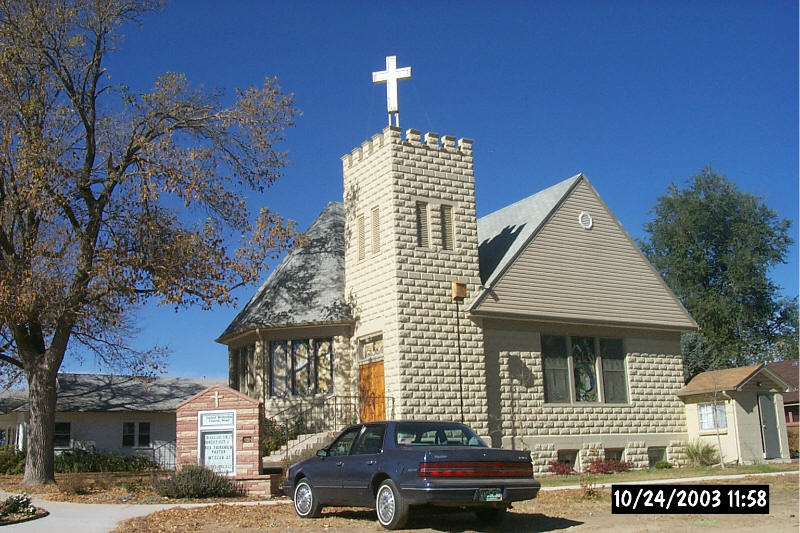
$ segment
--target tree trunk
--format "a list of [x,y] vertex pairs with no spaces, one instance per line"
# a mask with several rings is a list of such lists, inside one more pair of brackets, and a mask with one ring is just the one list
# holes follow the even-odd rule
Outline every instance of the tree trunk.
[[29,411],[27,423],[27,445],[25,471],[23,481],[23,485],[33,486],[54,483],[54,458],[53,445],[56,403],[56,372],[47,370],[44,360],[25,370],[28,386]]

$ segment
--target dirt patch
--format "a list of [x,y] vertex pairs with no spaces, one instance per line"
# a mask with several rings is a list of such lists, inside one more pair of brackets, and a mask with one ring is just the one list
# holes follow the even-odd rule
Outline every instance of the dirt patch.
[[[610,489],[601,489],[595,499],[584,499],[580,490],[543,491],[536,500],[515,505],[501,526],[489,528],[489,531],[537,532],[558,531],[568,528],[572,531],[607,531],[646,532],[679,531],[693,533],[713,531],[743,531],[798,532],[798,477],[794,475],[729,480],[730,484],[765,483],[770,484],[770,515],[612,515],[610,511]],[[115,531],[119,533],[172,533],[176,531],[194,531],[198,533],[253,533],[267,531],[347,531],[353,533],[379,532],[384,530],[380,527],[372,510],[345,508],[327,508],[320,519],[306,520],[298,518],[289,504],[251,506],[217,505],[201,508],[176,508],[125,521]],[[408,529],[425,532],[446,531],[483,532],[470,512],[416,508],[408,525]]]

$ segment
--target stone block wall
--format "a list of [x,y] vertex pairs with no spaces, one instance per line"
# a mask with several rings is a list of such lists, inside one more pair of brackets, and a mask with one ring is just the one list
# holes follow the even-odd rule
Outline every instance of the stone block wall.
[[[499,392],[499,425],[501,429],[503,446],[533,450],[534,470],[540,473],[547,471],[547,462],[556,456],[558,450],[579,449],[579,466],[584,467],[596,458],[605,458],[605,448],[624,448],[624,459],[633,463],[634,468],[648,468],[648,447],[663,447],[667,449],[667,459],[676,464],[685,464],[681,444],[686,438],[685,409],[674,393],[682,387],[682,361],[679,354],[631,352],[627,354],[628,404],[584,403],[560,404],[546,403],[544,399],[544,382],[541,353],[536,342],[530,351],[514,350],[500,351],[498,356]],[[644,342],[640,339],[635,344],[638,348]]]
[[687,466],[689,463],[688,457],[686,453],[686,447],[689,441],[677,440],[675,441],[670,441],[666,450],[666,460],[676,466]]
[[627,443],[625,450],[625,460],[631,462],[634,469],[643,469],[649,467],[649,459],[647,447],[647,443],[644,441],[631,441]]

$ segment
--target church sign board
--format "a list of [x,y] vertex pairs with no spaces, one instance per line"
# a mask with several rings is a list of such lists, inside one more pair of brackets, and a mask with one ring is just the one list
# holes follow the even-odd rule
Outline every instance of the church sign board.
[[216,384],[176,406],[176,449],[177,467],[188,464],[202,465],[238,480],[254,480],[261,477],[261,430],[263,426],[263,404],[233,389]]
[[231,411],[198,412],[198,436],[199,440],[198,447],[199,452],[198,463],[221,473],[229,475],[235,474],[235,455],[236,411]]

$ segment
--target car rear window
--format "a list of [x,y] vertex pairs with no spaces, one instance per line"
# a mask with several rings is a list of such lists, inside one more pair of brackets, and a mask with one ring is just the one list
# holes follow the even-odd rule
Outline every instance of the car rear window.
[[471,430],[465,426],[459,424],[415,422],[398,423],[395,437],[397,446],[463,446],[486,447],[482,440]]

